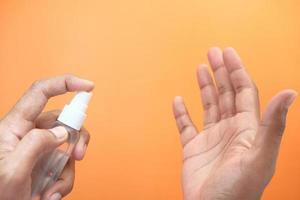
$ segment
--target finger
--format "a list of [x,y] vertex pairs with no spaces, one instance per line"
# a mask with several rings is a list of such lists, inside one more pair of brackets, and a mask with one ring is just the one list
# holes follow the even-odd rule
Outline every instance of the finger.
[[75,163],[74,159],[71,158],[68,162],[63,171],[60,177],[56,183],[48,189],[46,190],[41,199],[44,200],[57,200],[62,198],[60,197],[63,197],[67,195],[72,191],[74,183],[75,177]]
[[54,126],[61,111],[62,110],[51,110],[53,111],[49,111],[41,113],[35,121],[35,124],[37,128],[44,129],[49,129],[53,127],[55,127]]
[[259,108],[259,101],[257,88],[243,66],[241,59],[233,48],[226,48],[223,53],[224,62],[227,69],[230,75],[230,79],[233,86],[236,94],[235,101],[236,111],[237,113],[246,112],[250,112],[254,113],[258,121],[260,113]]
[[208,59],[210,63],[210,65],[214,73],[214,76],[218,90],[219,110],[221,118],[222,119],[233,116],[235,113],[235,93],[232,84],[231,85],[229,74],[224,64],[222,50],[219,48],[211,48],[208,52]]
[[198,82],[201,92],[202,103],[204,112],[204,120],[203,118],[204,123],[204,127],[206,127],[219,121],[220,117],[218,106],[218,99],[216,89],[214,83],[206,65],[200,65],[198,68],[197,72]]
[[[74,149],[73,154],[73,158],[75,158],[77,160],[82,160],[84,157],[87,149],[88,143],[89,145],[90,136],[89,132],[83,127],[80,131],[80,137]],[[48,129],[53,127],[57,120],[57,118],[61,111],[59,110],[53,110],[55,111],[50,111],[39,114],[41,115],[37,118],[36,123],[36,127],[39,128],[44,129]]]
[[31,172],[35,164],[40,157],[44,154],[53,150],[59,146],[66,141],[68,137],[68,133],[66,129],[62,127],[57,127],[48,130],[38,129],[33,129],[27,134],[26,134],[18,144],[12,154],[16,162],[20,169],[24,173],[19,174],[27,174]]
[[184,146],[196,136],[198,132],[191,119],[188,113],[182,97],[178,96],[174,98],[173,105],[173,111],[180,134],[181,142],[183,146]]
[[77,160],[82,160],[84,157],[87,149],[88,143],[89,145],[90,136],[89,132],[84,128],[83,127],[80,131],[80,136],[79,140],[76,145],[73,152],[73,158]]
[[23,127],[24,131],[21,133],[16,133],[22,135],[16,135],[22,137],[24,133],[32,129],[33,123],[34,121],[42,111],[47,102],[49,98],[69,92],[76,91],[88,91],[92,90],[94,86],[93,83],[87,80],[81,79],[75,76],[71,75],[66,75],[62,76],[59,76],[35,82],[31,87],[21,98],[16,104],[6,117],[10,119],[9,121],[13,122],[15,127]]
[[[90,136],[89,132],[83,127],[80,131],[80,137],[74,149],[73,153],[73,157],[77,160],[81,160],[84,158],[88,144],[89,144]],[[41,114],[40,115],[37,119],[36,122],[36,127],[44,129],[48,129],[53,127],[57,120],[57,118],[61,111],[59,110],[55,110],[53,111],[45,112]]]
[[290,90],[286,90],[281,92],[274,97],[272,99],[269,103],[263,115],[259,130],[254,142],[255,147],[261,150],[262,155],[266,159],[269,157],[276,158],[284,131],[286,122],[286,118],[288,109],[295,99],[297,95],[296,91]]

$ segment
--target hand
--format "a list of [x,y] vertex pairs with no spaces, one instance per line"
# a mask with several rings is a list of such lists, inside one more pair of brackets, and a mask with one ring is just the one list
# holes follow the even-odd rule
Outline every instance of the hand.
[[[93,83],[89,81],[70,75],[66,75],[35,82],[17,103],[13,108],[0,122],[0,200],[18,200],[22,199],[27,200],[31,199],[31,177],[32,171],[39,157],[44,153],[55,149],[67,140],[67,131],[62,127],[57,127],[50,129],[56,120],[60,111],[41,113],[49,98],[69,92],[78,91],[89,91],[93,89]],[[89,133],[83,128],[80,133],[80,138],[74,150],[73,154],[58,181],[42,195],[41,200],[59,200],[63,196],[67,195],[72,189],[74,180],[75,166],[75,160],[79,160],[83,159],[89,139]]]
[[215,199],[222,200],[248,200],[259,199],[274,173],[280,144],[284,131],[286,115],[288,108],[292,103],[296,97],[296,93],[292,90],[285,90],[273,97],[262,116],[260,116],[260,108],[257,88],[247,73],[239,57],[233,48],[226,48],[223,53],[219,48],[211,48],[208,53],[208,57],[214,76],[216,87],[206,65],[202,65],[197,69],[198,81],[201,92],[202,101],[204,112],[204,128],[199,134],[195,126],[192,122],[183,101],[182,97],[175,97],[173,104],[173,108],[183,147],[183,176],[182,181],[184,196],[185,200]]

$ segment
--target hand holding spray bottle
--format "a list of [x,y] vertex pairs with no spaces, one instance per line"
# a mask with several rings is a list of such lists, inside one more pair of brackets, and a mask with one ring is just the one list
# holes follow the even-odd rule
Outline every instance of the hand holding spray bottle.
[[63,126],[67,130],[68,134],[68,138],[66,142],[53,151],[46,154],[38,160],[37,164],[36,164],[32,174],[32,195],[33,199],[39,196],[56,182],[60,176],[72,153],[75,146],[79,139],[79,132],[82,126],[87,115],[86,114],[87,107],[93,93],[85,92],[78,92],[72,100],[70,104],[65,106],[54,125],[54,127],[59,126]]

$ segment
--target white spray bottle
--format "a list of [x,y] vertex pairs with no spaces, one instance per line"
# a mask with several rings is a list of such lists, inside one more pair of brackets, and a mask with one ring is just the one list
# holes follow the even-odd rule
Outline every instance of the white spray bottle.
[[87,115],[86,114],[87,107],[93,93],[85,92],[78,92],[72,100],[70,104],[65,106],[54,125],[54,127],[59,126],[65,127],[68,132],[68,138],[66,142],[53,151],[48,153],[38,160],[37,164],[36,164],[32,174],[32,199],[38,199],[42,195],[44,191],[50,187],[57,181],[60,176],[72,153],[75,146],[79,139],[79,132]]

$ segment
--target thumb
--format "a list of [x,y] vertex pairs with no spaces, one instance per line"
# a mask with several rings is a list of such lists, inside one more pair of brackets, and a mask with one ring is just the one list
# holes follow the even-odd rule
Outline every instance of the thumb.
[[294,101],[297,95],[297,93],[293,90],[285,90],[274,96],[267,106],[262,118],[261,123],[259,127],[257,135],[254,142],[254,146],[259,149],[260,154],[266,159],[270,158],[276,161],[277,156],[280,145],[284,131],[286,123],[286,118],[288,109]]
[[16,160],[21,168],[31,173],[32,170],[35,164],[40,157],[42,155],[53,150],[59,146],[66,141],[68,137],[68,132],[63,126],[59,126],[52,129],[47,130],[41,129],[33,129],[23,137],[21,141],[18,144],[13,154],[16,156]]

